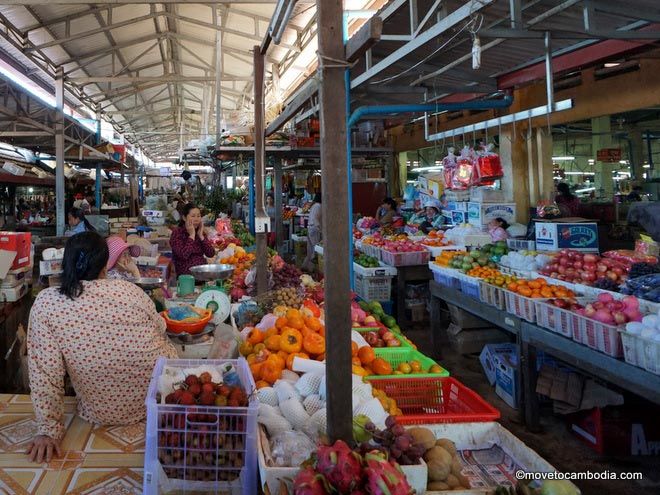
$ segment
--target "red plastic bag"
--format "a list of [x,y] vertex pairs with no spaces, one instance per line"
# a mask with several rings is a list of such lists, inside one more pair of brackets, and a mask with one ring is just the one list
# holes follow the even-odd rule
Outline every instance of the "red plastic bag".
[[644,254],[631,250],[614,250],[603,253],[603,257],[615,260],[626,264],[639,263],[645,263],[654,264],[658,263],[658,258],[654,256]]
[[[493,181],[500,178],[504,175],[499,155],[498,155],[492,151],[493,147],[492,144],[483,148],[481,152],[478,154],[477,163],[477,167],[479,183],[481,185],[492,185]],[[487,184],[489,181],[491,184]]]
[[461,155],[457,161],[457,166],[452,176],[452,190],[465,190],[469,187],[474,184],[475,176],[476,156],[474,152],[471,148],[466,147],[461,151]]

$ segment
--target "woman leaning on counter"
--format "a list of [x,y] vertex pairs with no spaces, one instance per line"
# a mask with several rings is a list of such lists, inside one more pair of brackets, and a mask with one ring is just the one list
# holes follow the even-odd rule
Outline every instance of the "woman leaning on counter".
[[30,313],[27,345],[31,396],[38,425],[38,434],[28,446],[27,452],[31,462],[49,462],[54,455],[61,455],[60,442],[65,433],[63,403],[65,374],[69,375],[78,400],[77,415],[91,423],[105,425],[127,425],[141,421],[146,417],[145,398],[157,357],[177,358],[177,352],[166,336],[166,325],[148,296],[137,286],[127,281],[106,278],[109,251],[105,240],[96,232],[85,232],[73,236],[67,241],[62,266],[61,286],[43,290],[38,295]]
[[193,204],[189,203],[183,207],[181,220],[179,226],[173,230],[170,240],[170,245],[173,257],[173,261],[177,275],[190,274],[190,268],[208,263],[205,257],[211,257],[215,255],[215,250],[212,244],[208,238],[203,225],[200,209]]

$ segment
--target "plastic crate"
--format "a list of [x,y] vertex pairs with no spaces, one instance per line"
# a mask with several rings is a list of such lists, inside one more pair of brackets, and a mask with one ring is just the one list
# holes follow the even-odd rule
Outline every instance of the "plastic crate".
[[354,273],[354,289],[357,295],[361,298],[368,301],[390,301],[392,293],[391,290],[393,276],[383,276],[369,277]]
[[507,312],[511,313],[520,318],[532,323],[536,323],[536,303],[546,299],[528,298],[515,293],[508,290],[504,290],[506,307]]
[[362,242],[360,248],[363,253],[367,255],[375,258],[381,261],[382,259],[382,250],[377,246],[370,244]]
[[619,330],[622,342],[623,351],[624,355],[624,359],[627,363],[641,368],[645,368],[644,352],[641,336],[631,334],[621,327]]
[[642,362],[644,369],[659,376],[660,374],[660,342],[643,337],[637,337],[638,341],[638,345],[637,349],[638,353],[638,357]]
[[464,275],[460,279],[460,288],[463,293],[468,296],[474,299],[480,300],[480,279]]
[[489,404],[475,392],[452,377],[441,377],[437,376],[429,378],[407,377],[400,379],[382,379],[376,380],[368,379],[373,387],[384,391],[390,398],[394,399],[404,415],[396,416],[397,423],[408,425],[417,424],[485,422],[496,421],[500,416],[499,411]]
[[582,333],[583,344],[610,356],[619,358],[624,356],[621,338],[619,332],[620,326],[615,326],[609,325],[581,316],[577,319]]
[[507,247],[512,250],[521,250],[534,251],[536,248],[536,244],[534,240],[517,239],[513,238],[508,238],[507,241]]
[[[434,365],[438,364],[432,359],[424,355],[420,352],[411,348],[375,348],[376,357],[384,358],[391,366],[394,371],[400,363],[416,360],[420,362],[422,369],[427,369]],[[449,376],[449,371],[441,367],[443,370],[439,373],[415,373],[414,377],[425,378],[429,378]],[[408,378],[412,375],[368,375],[369,380],[390,379]]]
[[465,251],[465,246],[448,245],[446,246],[432,246],[422,243],[420,244],[430,252],[431,258],[435,258],[441,255],[443,251]]
[[[246,495],[256,493],[257,464],[256,453],[258,401],[254,392],[255,384],[247,363],[244,359],[232,360],[169,360],[161,357],[157,361],[148,390],[146,402],[147,414],[143,493],[149,495],[160,493],[164,487],[169,492],[227,493]],[[248,407],[189,406],[159,403],[157,399],[159,378],[166,366],[186,369],[201,366],[218,366],[227,363],[234,364],[242,385],[250,399]],[[218,459],[225,460],[222,464],[216,465]],[[201,463],[197,462],[199,457],[206,459]]]
[[458,273],[456,270],[440,266],[432,262],[429,262],[429,268],[432,272],[436,282],[444,286],[456,289],[460,289],[460,279],[457,277]]
[[[537,324],[542,327],[569,338],[573,338],[573,331],[574,327],[579,325],[580,315],[568,310],[547,303],[546,300],[537,301],[536,306],[536,312]],[[588,298],[582,298],[577,300],[580,304],[586,303]]]
[[493,306],[501,310],[505,309],[505,304],[504,289],[500,287],[490,284],[484,281],[480,281],[479,289],[480,295],[480,300],[486,304]]
[[429,264],[430,258],[430,252],[426,250],[425,251],[409,252],[397,252],[397,253],[385,250],[381,250],[382,260],[385,263],[391,266],[408,266]]
[[379,277],[388,276],[392,277],[396,276],[397,272],[395,268],[387,265],[382,262],[379,262],[380,267],[365,267],[359,264],[354,262],[353,267],[354,273],[358,274],[362,276],[368,277],[381,276]]

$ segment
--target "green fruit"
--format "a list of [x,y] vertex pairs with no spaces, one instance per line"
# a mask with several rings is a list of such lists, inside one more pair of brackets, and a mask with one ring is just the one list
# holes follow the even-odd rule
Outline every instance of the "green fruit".
[[482,255],[481,251],[477,250],[475,250],[470,253],[472,258],[475,259],[477,259],[482,256]]
[[493,254],[499,256],[501,256],[505,254],[505,248],[500,246],[499,246],[493,250]]
[[352,431],[354,440],[359,443],[365,442],[369,442],[372,438],[372,433],[366,430],[365,425],[371,421],[369,417],[363,414],[357,414],[353,419]]
[[463,263],[461,269],[464,271],[468,271],[472,268],[472,264],[470,263]]
[[363,311],[369,311],[370,308],[368,303],[365,301],[359,301],[358,304]]
[[369,304],[369,309],[373,312],[375,312],[380,311],[381,313],[383,312],[382,305],[377,301],[371,301]]
[[384,325],[390,329],[396,325],[396,321],[392,316],[386,315],[381,319],[381,320]]
[[478,262],[481,267],[482,265],[482,267],[487,265],[488,261],[487,257],[483,256],[482,256],[478,258],[477,262]]
[[488,253],[494,248],[494,245],[492,244],[487,244],[483,246],[482,249],[483,252]]
[[390,331],[394,332],[395,333],[401,333],[401,330],[398,324],[392,325],[394,326],[389,327]]

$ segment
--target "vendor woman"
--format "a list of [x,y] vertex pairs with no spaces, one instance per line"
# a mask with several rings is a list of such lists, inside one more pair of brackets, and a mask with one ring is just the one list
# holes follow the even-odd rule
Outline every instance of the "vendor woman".
[[425,217],[419,227],[419,230],[426,234],[438,227],[440,219],[441,219],[440,214],[439,203],[435,202],[430,202],[426,204],[425,213]]
[[182,210],[182,214],[181,219],[177,228],[173,230],[170,240],[170,245],[173,256],[173,261],[177,275],[190,274],[190,269],[195,266],[206,264],[207,262],[205,257],[211,257],[215,255],[215,250],[212,244],[208,238],[203,225],[200,209],[192,203],[188,203]]
[[111,236],[106,241],[108,247],[109,255],[107,266],[107,277],[114,279],[132,280],[142,277],[136,264],[134,259],[140,255],[141,251],[140,247],[136,245],[128,245],[122,238],[115,236]]
[[139,422],[146,417],[145,399],[155,363],[159,357],[176,358],[177,352],[166,336],[166,325],[148,296],[137,286],[126,281],[106,279],[106,268],[109,256],[107,243],[98,233],[86,232],[71,237],[66,243],[62,267],[61,286],[40,291],[30,313],[27,343],[31,399],[36,417],[37,434],[26,448],[30,461],[42,463],[62,454],[60,443],[65,433],[64,395],[65,375],[70,377],[77,399],[77,414],[84,420],[101,425],[127,425]]

